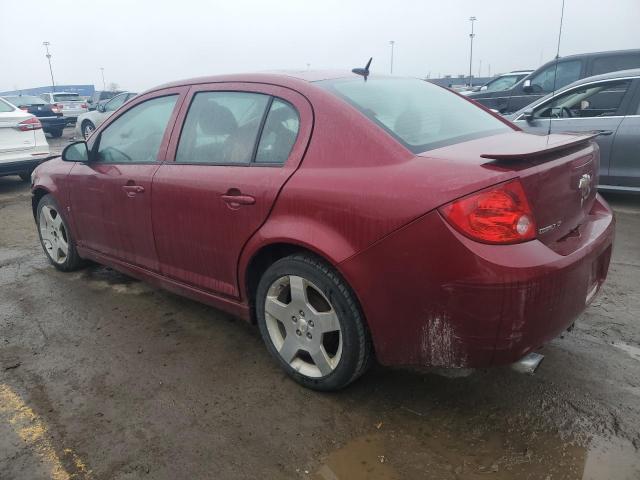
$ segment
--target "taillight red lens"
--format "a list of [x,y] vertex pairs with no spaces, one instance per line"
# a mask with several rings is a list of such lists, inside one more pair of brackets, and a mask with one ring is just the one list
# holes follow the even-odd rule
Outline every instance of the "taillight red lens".
[[26,106],[19,106],[18,108],[23,111],[27,112],[28,111],[28,107]]
[[82,103],[84,104],[81,104],[81,108],[85,109],[88,108],[86,103]]
[[60,113],[62,110],[62,106],[57,104],[53,104],[52,103],[51,108],[54,114],[55,113]]
[[440,208],[439,211],[452,226],[465,235],[473,239],[484,243],[501,244],[517,243],[534,239],[536,235],[536,228],[534,216],[519,180],[513,180],[506,183],[488,188],[457,200]]
[[35,117],[31,117],[19,123],[18,122],[17,128],[21,131],[28,131],[40,129],[42,128],[42,126],[39,120]]

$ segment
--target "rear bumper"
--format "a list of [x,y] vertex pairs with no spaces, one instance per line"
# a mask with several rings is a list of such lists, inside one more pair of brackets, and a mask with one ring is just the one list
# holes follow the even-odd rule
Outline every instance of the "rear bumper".
[[47,117],[41,117],[39,119],[45,132],[49,133],[53,131],[59,131],[65,128],[68,120],[63,117],[57,117],[53,118]]
[[481,244],[468,239],[449,227],[437,212],[432,212],[391,235],[378,244],[342,263],[339,267],[358,295],[370,328],[378,360],[387,365],[416,365],[477,368],[513,362],[557,336],[576,320],[605,279],[608,269],[614,235],[614,216],[602,198],[598,197],[592,210],[580,229],[579,241],[572,237],[574,249],[568,255],[561,255],[537,240],[515,245],[498,246]]

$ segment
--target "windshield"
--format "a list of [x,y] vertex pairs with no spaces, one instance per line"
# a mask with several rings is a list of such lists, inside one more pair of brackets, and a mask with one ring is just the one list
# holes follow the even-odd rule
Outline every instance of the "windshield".
[[507,90],[517,83],[524,75],[506,75],[497,78],[487,83],[484,90],[486,92],[495,92]]
[[443,88],[421,80],[404,78],[369,78],[366,82],[361,78],[320,81],[318,84],[350,103],[367,117],[387,131],[412,152],[417,153],[464,141],[509,131],[510,127],[504,123],[467,100],[456,95]]
[[53,95],[54,99],[56,102],[65,101],[77,101],[81,100],[81,99],[78,94],[72,93],[66,93],[64,94],[55,94]]
[[11,103],[17,106],[36,105],[44,105],[47,103],[38,97],[25,95],[23,96],[8,96],[4,98]]

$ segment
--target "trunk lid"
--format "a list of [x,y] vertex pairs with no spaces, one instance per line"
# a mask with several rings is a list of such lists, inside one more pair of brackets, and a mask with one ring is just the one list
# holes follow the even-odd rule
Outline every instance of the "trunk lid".
[[575,135],[567,134],[555,134],[548,136],[534,135],[515,131],[461,143],[423,153],[419,156],[449,161],[451,165],[461,169],[462,176],[475,178],[494,179],[498,182],[505,180],[505,173],[511,178],[519,177],[535,217],[538,239],[548,245],[574,233],[591,210],[597,193],[599,162],[599,149],[591,139],[596,135],[590,134]]

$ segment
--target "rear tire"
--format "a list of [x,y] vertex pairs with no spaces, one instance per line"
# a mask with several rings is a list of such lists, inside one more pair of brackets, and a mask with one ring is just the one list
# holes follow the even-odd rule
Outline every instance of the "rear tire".
[[76,249],[74,240],[68,227],[68,224],[63,215],[54,198],[49,194],[42,197],[38,204],[36,212],[36,220],[39,238],[45,254],[50,262],[56,269],[66,272],[76,270],[82,266],[84,262],[79,256]]
[[57,130],[53,130],[49,132],[53,138],[58,138],[62,136],[63,134],[63,129],[59,129]]
[[371,340],[356,298],[350,288],[335,269],[317,257],[306,254],[296,254],[278,260],[267,269],[259,283],[256,296],[256,312],[258,325],[263,339],[269,351],[289,376],[303,386],[320,391],[334,391],[345,387],[362,375],[370,365],[373,357]]

